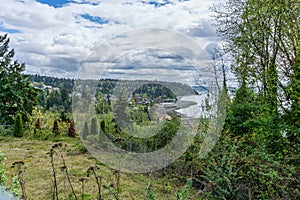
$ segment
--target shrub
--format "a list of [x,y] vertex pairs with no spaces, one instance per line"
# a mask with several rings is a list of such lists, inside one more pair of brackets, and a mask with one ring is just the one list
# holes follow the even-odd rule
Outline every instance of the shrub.
[[213,150],[204,160],[198,160],[198,164],[194,166],[195,173],[203,185],[212,185],[203,196],[221,199],[297,199],[297,195],[299,195],[299,175],[294,168],[281,161],[275,156],[267,152],[264,147],[261,147],[246,138],[238,137],[234,138],[230,138],[230,136],[222,136]]
[[92,135],[98,134],[99,130],[98,120],[96,116],[92,118],[91,123],[90,134],[94,134]]
[[23,137],[24,132],[23,127],[22,115],[19,112],[15,119],[14,130],[14,136],[17,137]]
[[54,120],[53,127],[52,131],[55,136],[57,136],[59,133],[58,120],[56,120],[58,119]]
[[87,121],[85,121],[82,135],[83,139],[86,139],[87,135],[89,135],[89,129]]
[[71,137],[76,137],[76,134],[75,123],[73,119],[70,123],[70,126],[68,130],[68,136]]
[[0,186],[4,186],[5,182],[6,182],[6,178],[4,174],[4,169],[2,163],[2,162],[4,158],[3,154],[0,152]]

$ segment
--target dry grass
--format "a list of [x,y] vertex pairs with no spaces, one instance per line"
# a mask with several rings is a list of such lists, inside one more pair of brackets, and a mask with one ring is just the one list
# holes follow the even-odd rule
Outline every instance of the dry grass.
[[[5,174],[8,179],[7,184],[9,187],[11,184],[11,177],[14,176],[15,172],[11,167],[14,162],[22,160],[25,162],[25,172],[24,176],[26,191],[28,199],[32,199],[43,200],[52,199],[52,190],[53,186],[52,181],[52,172],[50,158],[47,153],[56,142],[47,140],[48,141],[43,141],[34,139],[24,138],[0,137],[0,150],[4,155],[6,159],[4,161]],[[91,166],[97,165],[101,168],[98,171],[103,178],[102,183],[110,185],[115,183],[113,172],[112,170],[100,164],[88,153],[83,153],[79,150],[81,145],[79,139],[63,138],[59,141],[68,146],[62,152],[69,170],[71,180],[78,198],[81,199],[81,183],[79,182],[79,178],[86,177],[86,171]],[[146,186],[148,182],[151,182],[152,188],[158,200],[159,199],[175,199],[174,192],[182,189],[176,185],[176,181],[170,181],[164,177],[160,179],[141,174],[129,174],[121,173],[120,183],[121,193],[121,199],[146,199]],[[55,161],[57,168],[57,175],[59,194],[59,199],[70,199],[71,191],[64,173],[58,169],[62,164],[61,160],[57,155]],[[85,193],[87,193],[84,199],[96,199],[97,187],[93,177],[90,177],[85,183]],[[108,190],[102,188],[104,199],[113,199],[113,197]]]

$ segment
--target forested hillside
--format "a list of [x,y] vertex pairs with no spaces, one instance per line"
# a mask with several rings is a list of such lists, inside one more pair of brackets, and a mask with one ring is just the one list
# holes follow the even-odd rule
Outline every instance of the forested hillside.
[[[220,132],[215,147],[204,157],[200,154],[208,134],[217,134],[208,131],[212,118],[200,117],[197,122],[197,132],[192,143],[184,154],[173,163],[157,171],[141,174],[130,174],[108,168],[91,156],[83,142],[97,146],[98,142],[103,142],[104,146],[111,143],[125,151],[141,153],[156,151],[163,148],[172,141],[183,122],[181,116],[173,112],[168,112],[163,109],[164,104],[176,105],[179,96],[187,91],[195,92],[191,87],[180,83],[150,82],[144,81],[142,86],[132,91],[131,96],[118,97],[115,90],[119,84],[126,90],[126,81],[140,86],[140,81],[126,80],[121,85],[119,80],[107,79],[98,81],[95,93],[83,89],[81,93],[74,93],[75,80],[34,75],[24,75],[25,65],[14,60],[14,50],[9,48],[9,37],[5,35],[0,37],[0,185],[22,199],[175,199],[300,199],[300,38],[300,5],[298,0],[283,0],[273,1],[249,0],[245,1],[227,0],[223,7],[213,6],[216,30],[224,42],[221,60],[229,59],[231,70],[240,83],[232,98],[228,97],[226,73],[223,73],[223,87],[226,97],[224,108],[226,112],[225,124]],[[82,130],[77,130],[72,113],[72,100],[75,96],[93,102],[95,113],[89,120],[81,121],[84,126]],[[157,134],[150,137],[139,138],[127,134],[127,129],[136,134],[141,133],[150,134],[154,129]],[[129,127],[123,126],[123,118],[128,118]],[[205,100],[207,111],[212,106]],[[126,104],[118,104],[122,100]],[[175,92],[171,88],[178,88]]]

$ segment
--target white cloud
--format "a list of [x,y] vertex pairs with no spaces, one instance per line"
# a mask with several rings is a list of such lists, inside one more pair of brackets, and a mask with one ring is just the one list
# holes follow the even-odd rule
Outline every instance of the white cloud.
[[[80,62],[88,56],[93,48],[121,33],[138,28],[149,27],[164,28],[178,31],[191,37],[204,49],[206,44],[216,39],[214,33],[214,29],[210,26],[208,5],[212,4],[215,0],[194,0],[186,1],[172,0],[168,1],[164,0],[156,0],[157,3],[163,4],[169,2],[168,4],[161,6],[145,3],[149,1],[133,0],[77,0],[57,8],[31,0],[17,1],[19,0],[9,0],[11,1],[0,0],[1,5],[0,22],[5,29],[12,29],[19,30],[19,33],[12,33],[8,35],[11,37],[11,45],[16,51],[16,57],[21,61],[26,63],[29,72],[34,73],[49,73],[46,75],[67,76],[75,76]],[[100,24],[95,21],[91,21],[81,16],[83,14],[108,20],[108,24]]]

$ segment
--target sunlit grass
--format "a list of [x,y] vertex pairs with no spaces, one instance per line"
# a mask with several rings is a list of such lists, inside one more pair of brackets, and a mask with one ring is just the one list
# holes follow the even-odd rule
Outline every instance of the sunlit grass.
[[[29,199],[51,199],[53,186],[51,164],[48,153],[54,143],[60,142],[68,146],[62,152],[69,170],[69,174],[77,196],[81,198],[81,184],[78,179],[82,177],[86,177],[86,172],[89,166],[95,165],[99,166],[98,174],[103,177],[102,184],[112,185],[115,182],[112,170],[101,164],[87,152],[82,151],[82,144],[78,138],[73,138],[59,137],[43,141],[30,138],[17,138],[0,136],[0,151],[4,154],[5,158],[3,162],[6,177],[8,178],[6,186],[11,186],[11,179],[15,174],[15,170],[11,168],[13,162],[23,160],[25,164],[25,170],[24,177],[27,195]],[[174,193],[182,188],[176,179],[171,181],[166,178],[158,178],[147,174],[135,174],[121,173],[120,183],[121,195],[121,199],[146,199],[146,185],[150,181],[153,189],[156,194],[157,199],[175,199]],[[62,164],[60,157],[56,155],[55,160],[57,175],[59,194],[59,199],[68,199],[71,194],[71,191],[64,174],[59,168]],[[85,183],[85,199],[96,199],[97,189],[96,183],[91,176]],[[102,188],[104,199],[114,199],[110,192]]]

